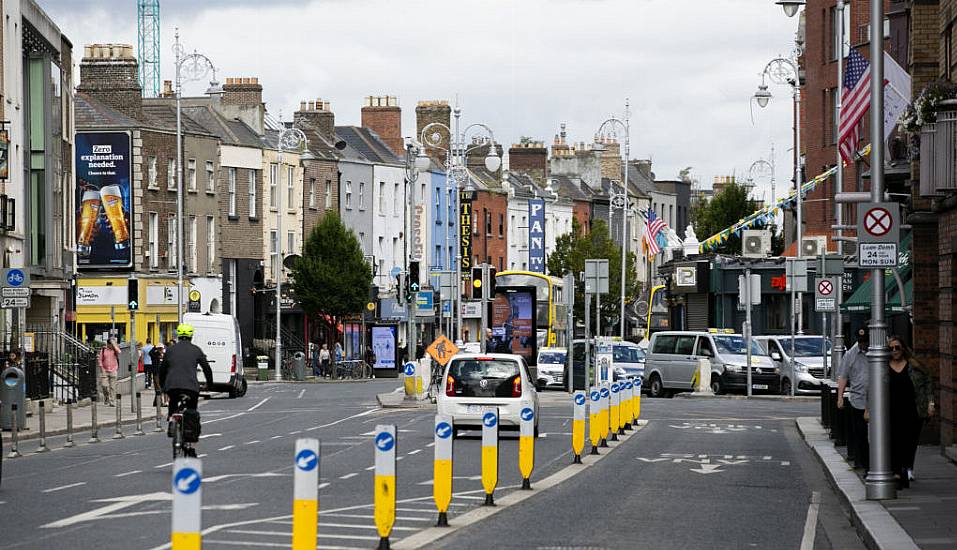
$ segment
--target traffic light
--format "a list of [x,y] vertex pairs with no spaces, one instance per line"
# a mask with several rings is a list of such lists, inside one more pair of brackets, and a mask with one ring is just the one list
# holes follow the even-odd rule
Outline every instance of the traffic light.
[[407,300],[411,302],[415,300],[416,296],[420,289],[419,269],[420,263],[417,261],[413,261],[409,263],[408,287],[407,294]]
[[139,303],[138,296],[138,279],[128,279],[128,307],[130,311],[134,311],[138,310]]
[[[483,264],[479,266],[472,268],[472,298],[477,300],[482,298],[487,289],[489,299],[493,299],[495,294],[495,281],[496,269],[490,265]],[[482,275],[483,267],[488,269],[487,285],[484,285]]]

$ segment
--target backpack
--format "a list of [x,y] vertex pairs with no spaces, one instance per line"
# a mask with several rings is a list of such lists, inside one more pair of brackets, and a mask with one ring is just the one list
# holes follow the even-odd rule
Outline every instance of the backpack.
[[201,423],[199,410],[193,409],[186,409],[183,413],[182,421],[183,425],[183,434],[185,442],[196,443],[199,441],[201,432]]

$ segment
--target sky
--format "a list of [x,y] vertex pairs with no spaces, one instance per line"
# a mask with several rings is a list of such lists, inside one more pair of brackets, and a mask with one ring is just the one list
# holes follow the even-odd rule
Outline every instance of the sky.
[[[363,96],[396,95],[403,110],[403,135],[415,133],[414,107],[418,100],[439,99],[458,100],[464,124],[485,122],[506,147],[525,135],[550,145],[562,122],[566,123],[570,141],[591,141],[600,124],[611,116],[623,117],[625,98],[631,100],[631,158],[651,158],[658,179],[673,179],[687,166],[706,189],[716,175],[746,177],[755,160],[769,160],[773,142],[777,195],[782,197],[793,172],[791,94],[785,85],[770,85],[774,98],[765,110],[750,101],[767,61],[791,51],[798,18],[789,18],[769,0],[161,0],[161,78],[171,80],[174,69],[172,49],[176,27],[186,50],[204,53],[216,65],[220,82],[227,77],[259,77],[269,112],[288,121],[302,100],[327,99],[340,125],[359,124]],[[83,45],[94,43],[137,43],[137,0],[37,0],[77,48],[76,65]],[[755,198],[769,198],[770,176],[766,171],[755,176]],[[207,84],[186,85],[185,94],[201,94]]]

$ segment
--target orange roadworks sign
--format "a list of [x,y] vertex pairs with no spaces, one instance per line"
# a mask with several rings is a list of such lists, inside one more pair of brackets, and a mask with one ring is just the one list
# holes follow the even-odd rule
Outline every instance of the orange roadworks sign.
[[440,335],[426,350],[429,355],[442,366],[444,367],[455,354],[459,352],[459,348],[450,340],[445,335]]

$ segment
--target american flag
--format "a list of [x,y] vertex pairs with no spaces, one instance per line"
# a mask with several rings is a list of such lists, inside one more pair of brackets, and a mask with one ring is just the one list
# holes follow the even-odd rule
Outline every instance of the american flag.
[[870,89],[871,74],[869,62],[855,49],[851,49],[847,59],[846,70],[844,77],[842,95],[842,108],[838,131],[838,140],[840,153],[845,163],[852,163],[860,140],[859,122],[870,106]]
[[646,229],[644,237],[649,256],[654,256],[661,252],[661,249],[657,242],[657,237],[666,225],[662,219],[658,218],[654,210],[649,209],[647,216]]

